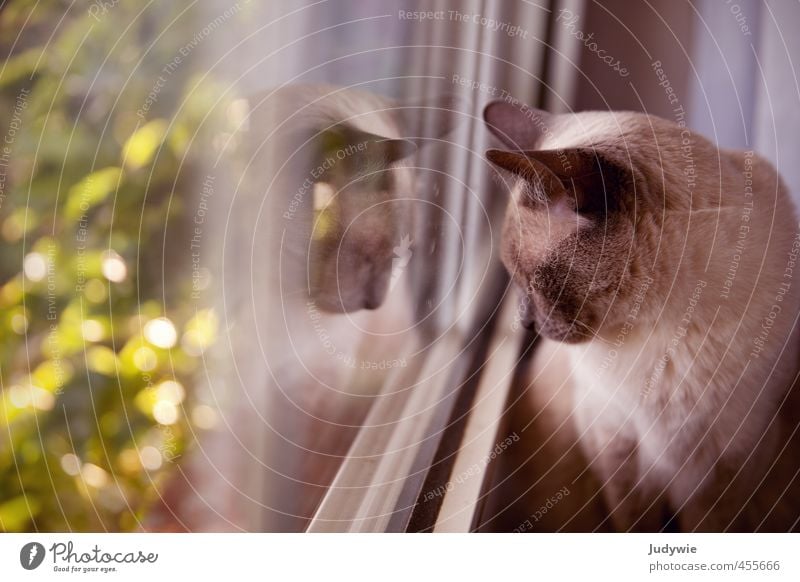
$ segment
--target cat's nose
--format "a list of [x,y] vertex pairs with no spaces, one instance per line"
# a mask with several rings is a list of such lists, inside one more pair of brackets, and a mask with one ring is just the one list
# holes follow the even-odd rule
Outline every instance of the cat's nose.
[[520,302],[519,310],[520,322],[522,326],[528,330],[535,330],[535,311],[531,297],[524,297]]
[[362,303],[364,309],[371,310],[379,308],[382,304],[385,298],[386,292],[379,284],[372,283],[364,294]]
[[368,293],[364,296],[363,304],[363,308],[369,310],[373,310],[378,308],[381,304],[380,298],[375,297],[374,294]]
[[364,266],[363,271],[362,288],[363,292],[362,297],[362,304],[364,309],[373,310],[379,308],[382,304],[388,291],[390,271],[382,265],[373,263],[369,263]]

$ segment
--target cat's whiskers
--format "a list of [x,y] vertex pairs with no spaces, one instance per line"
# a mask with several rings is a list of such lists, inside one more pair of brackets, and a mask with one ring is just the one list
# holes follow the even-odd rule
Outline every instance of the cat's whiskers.
[[604,338],[600,335],[598,330],[596,330],[587,324],[578,320],[574,320],[571,324],[581,327],[585,330],[591,333],[593,339],[600,341],[601,343],[605,343],[612,346],[612,342]]

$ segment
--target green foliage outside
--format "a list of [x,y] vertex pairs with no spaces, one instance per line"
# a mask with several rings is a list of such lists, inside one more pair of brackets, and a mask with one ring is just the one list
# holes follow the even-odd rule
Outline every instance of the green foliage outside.
[[[187,231],[207,149],[196,144],[213,142],[211,111],[225,110],[217,104],[222,89],[198,67],[200,49],[184,49],[203,19],[182,3],[162,2],[155,6],[128,0],[116,3],[104,13],[55,1],[32,2],[8,2],[1,13],[3,63],[0,69],[0,362],[0,531],[136,530],[146,523],[147,512],[157,504],[160,490],[197,436],[214,425],[215,411],[195,398],[195,387],[202,375],[203,353],[214,341],[219,319],[204,297],[193,297]],[[188,53],[166,74],[163,68],[183,52]]]

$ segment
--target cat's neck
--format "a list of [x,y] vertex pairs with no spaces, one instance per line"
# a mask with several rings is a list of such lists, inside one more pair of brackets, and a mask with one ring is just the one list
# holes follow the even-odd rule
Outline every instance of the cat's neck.
[[[610,386],[632,385],[643,397],[669,390],[680,384],[701,387],[721,383],[730,387],[741,385],[746,377],[760,378],[759,386],[766,382],[782,384],[793,374],[797,365],[781,360],[779,372],[773,371],[783,352],[797,353],[798,334],[793,331],[800,288],[790,290],[781,301],[774,301],[778,282],[777,277],[765,277],[765,285],[747,290],[743,286],[728,296],[723,295],[724,280],[719,273],[706,273],[674,279],[668,294],[654,286],[648,289],[645,285],[637,296],[640,303],[633,302],[628,318],[616,325],[603,327],[598,336],[583,344],[577,344],[572,348],[573,365],[585,372],[585,377]],[[781,304],[792,313],[784,317],[774,317],[773,303]]]

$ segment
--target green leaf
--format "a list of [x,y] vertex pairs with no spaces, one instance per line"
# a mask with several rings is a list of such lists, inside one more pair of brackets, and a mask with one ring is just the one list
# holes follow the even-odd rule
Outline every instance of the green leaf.
[[150,163],[157,149],[161,144],[166,133],[167,123],[164,119],[158,119],[147,123],[132,134],[127,140],[123,147],[122,155],[122,159],[125,166],[131,169],[137,169],[145,166]]
[[104,200],[110,193],[116,189],[122,174],[122,169],[118,167],[110,167],[90,173],[69,190],[65,211],[66,216],[72,220],[76,220],[90,209]]
[[121,366],[114,351],[106,346],[94,346],[87,351],[87,359],[89,368],[95,372],[111,377],[115,377]]
[[0,504],[0,529],[6,532],[15,532],[22,531],[32,518],[40,511],[41,507],[40,503],[31,495],[22,495]]
[[26,77],[30,77],[34,72],[37,62],[40,62],[40,58],[43,52],[43,48],[38,48],[29,49],[6,60],[2,77],[0,77],[0,87],[8,86],[13,84]]
[[52,392],[65,385],[71,378],[73,374],[73,369],[69,361],[60,359],[54,359],[52,360],[47,360],[38,365],[31,375],[31,382],[35,385]]

